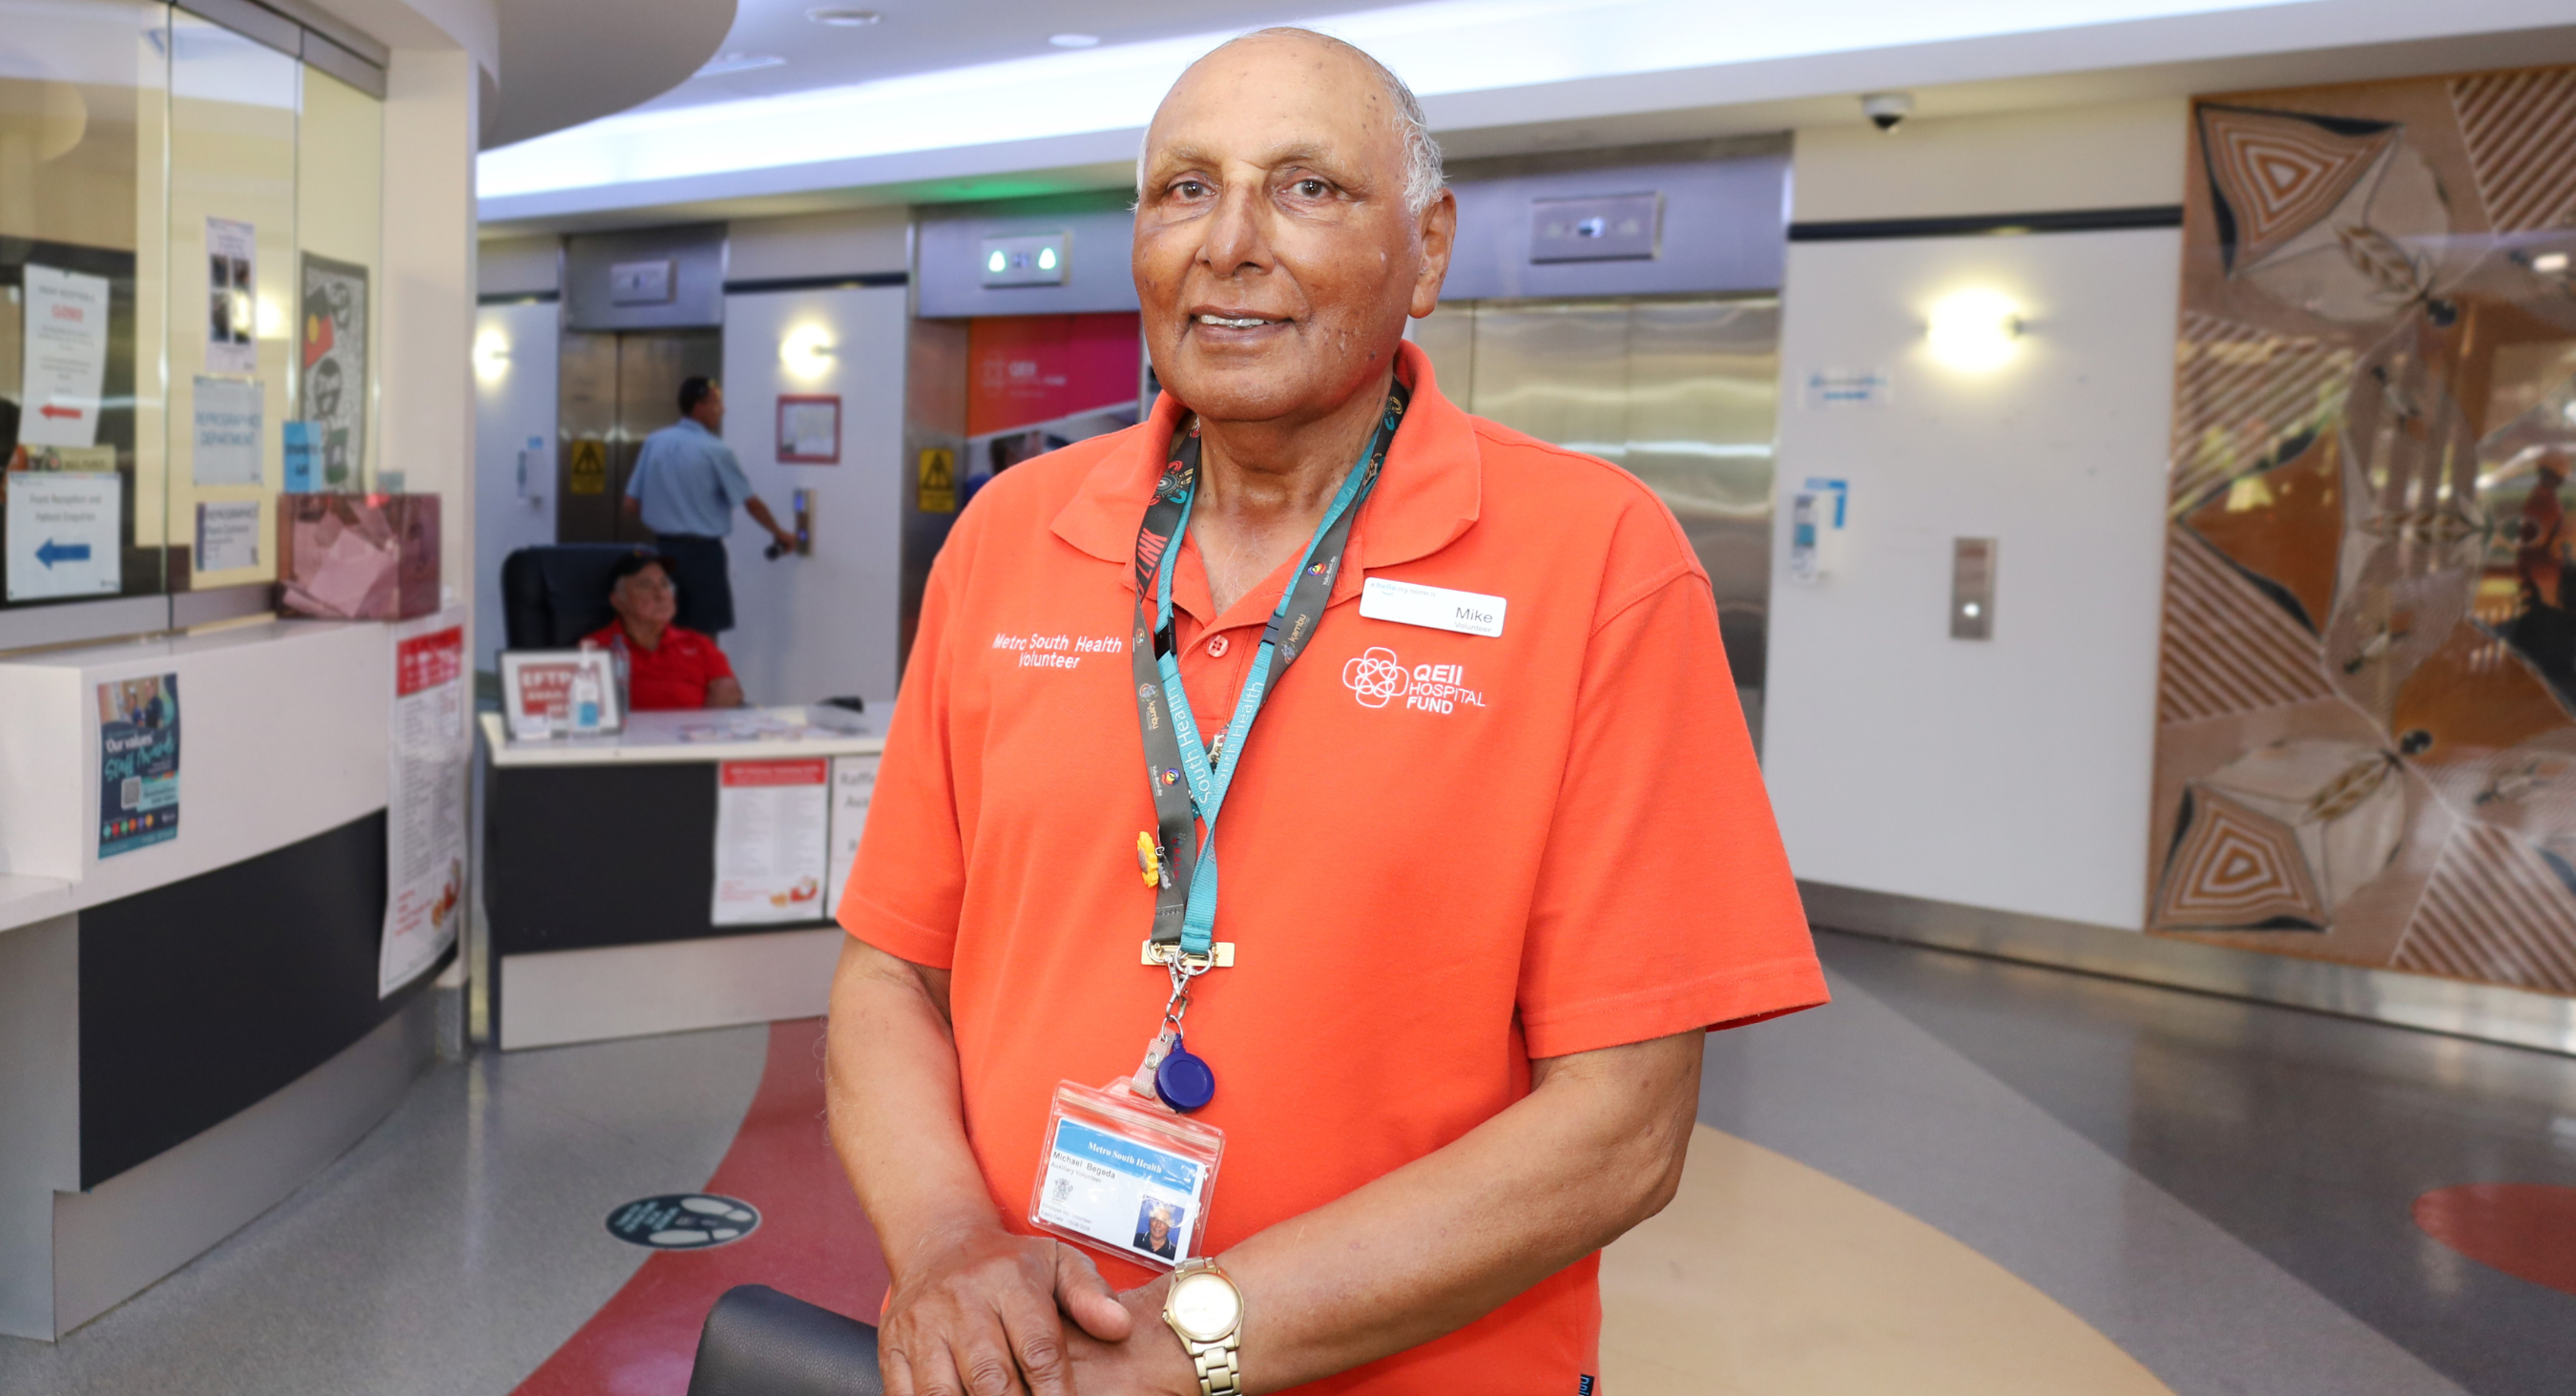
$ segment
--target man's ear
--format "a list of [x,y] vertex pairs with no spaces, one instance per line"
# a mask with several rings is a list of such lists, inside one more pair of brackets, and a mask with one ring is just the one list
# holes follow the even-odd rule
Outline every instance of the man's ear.
[[1453,192],[1445,188],[1420,212],[1417,233],[1418,243],[1422,250],[1422,262],[1411,300],[1410,313],[1415,318],[1427,316],[1437,309],[1439,296],[1454,249],[1457,220],[1457,203]]

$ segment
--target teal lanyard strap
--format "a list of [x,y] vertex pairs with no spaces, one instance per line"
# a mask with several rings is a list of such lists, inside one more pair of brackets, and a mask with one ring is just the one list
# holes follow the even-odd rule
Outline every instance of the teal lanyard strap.
[[[1353,516],[1373,488],[1409,395],[1400,388],[1391,396],[1367,451],[1349,472],[1297,562],[1261,640],[1213,761],[1202,739],[1180,675],[1176,649],[1172,644],[1172,573],[1195,501],[1195,470],[1177,492],[1178,513],[1153,565],[1155,659],[1152,668],[1170,717],[1168,739],[1157,732],[1149,714],[1146,733],[1150,782],[1156,763],[1150,753],[1166,741],[1177,748],[1178,770],[1185,777],[1196,815],[1203,826],[1195,857],[1178,870],[1186,880],[1177,947],[1183,955],[1203,960],[1212,953],[1218,888],[1215,827],[1256,718],[1280,675],[1311,640],[1344,551]],[[1157,940],[1165,933],[1158,909]]]

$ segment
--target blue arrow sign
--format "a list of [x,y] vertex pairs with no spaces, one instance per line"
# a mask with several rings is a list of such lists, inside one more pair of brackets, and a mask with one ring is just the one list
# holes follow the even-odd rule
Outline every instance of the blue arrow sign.
[[58,562],[87,561],[91,559],[91,545],[86,543],[64,544],[48,538],[36,551],[36,558],[49,570]]

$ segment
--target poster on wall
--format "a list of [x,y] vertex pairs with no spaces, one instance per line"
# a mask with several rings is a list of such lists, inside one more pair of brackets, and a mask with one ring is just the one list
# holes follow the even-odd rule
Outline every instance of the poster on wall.
[[258,566],[263,504],[257,500],[197,503],[191,571],[196,574],[210,574]]
[[2169,498],[2146,928],[2154,934],[2561,994],[2576,994],[2576,539],[2565,519],[2576,418],[2576,146],[2567,136],[2576,69],[2554,68],[2232,95],[2194,103]]
[[206,248],[208,269],[206,371],[221,375],[249,375],[257,372],[256,329],[256,232],[252,224],[210,217],[206,220]]
[[874,753],[833,758],[831,763],[830,852],[826,880],[826,915],[837,920],[842,892],[851,872],[872,797],[880,758]]
[[368,269],[307,253],[302,257],[300,301],[300,360],[302,368],[296,417],[309,425],[322,490],[358,490],[364,457],[367,401]]
[[98,856],[104,859],[177,838],[180,815],[180,717],[177,675],[166,674],[98,684],[100,779]]
[[0,508],[5,508],[5,595],[10,602],[115,595],[122,591],[122,476],[112,473],[13,469],[0,489]]
[[87,449],[96,445],[110,335],[110,284],[107,278],[28,263],[23,268],[23,336],[22,340],[19,444]]
[[809,922],[822,919],[830,805],[828,758],[720,762],[711,922],[716,925]]
[[[993,477],[1017,463],[1090,437],[1124,429],[1139,421],[1140,318],[1135,312],[977,317],[969,326],[967,440],[956,470],[956,494],[961,505]],[[925,479],[921,494],[926,502],[932,497]],[[922,512],[936,512],[924,501]]]
[[404,986],[432,965],[457,938],[466,898],[468,765],[471,755],[462,627],[432,621],[396,634],[388,774],[388,897],[383,921],[379,969],[380,999]]

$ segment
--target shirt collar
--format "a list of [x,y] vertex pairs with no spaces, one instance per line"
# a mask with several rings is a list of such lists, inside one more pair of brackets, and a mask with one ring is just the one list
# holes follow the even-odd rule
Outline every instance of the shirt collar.
[[692,429],[702,435],[713,436],[713,433],[704,424],[693,417],[685,416],[679,418],[675,425]]
[[[1482,467],[1470,417],[1439,393],[1430,359],[1415,343],[1400,343],[1396,373],[1412,387],[1412,398],[1378,482],[1354,526],[1346,563],[1333,591],[1337,601],[1357,592],[1366,569],[1396,565],[1435,553],[1463,535],[1479,518]],[[1126,585],[1134,586],[1132,560],[1142,516],[1164,468],[1171,433],[1185,410],[1174,394],[1164,392],[1144,425],[1131,431],[1096,464],[1051,524],[1054,533],[1085,553],[1118,564]]]

